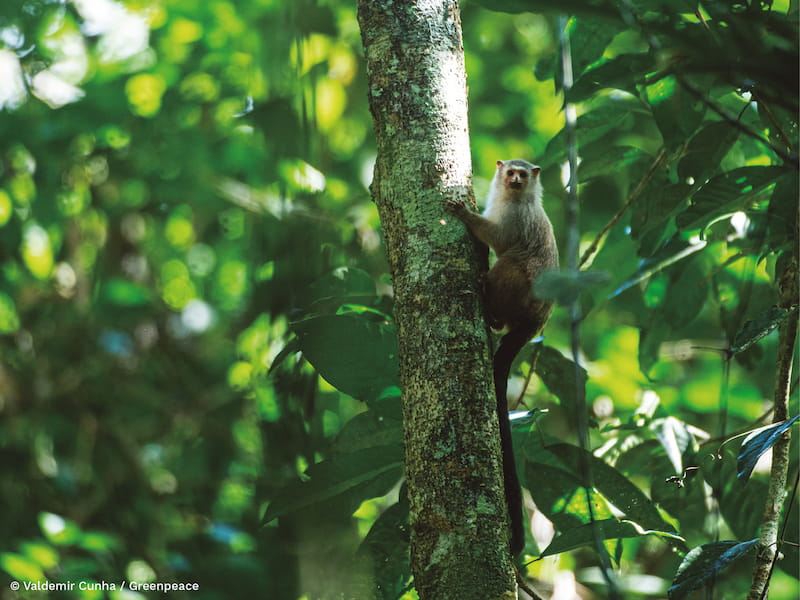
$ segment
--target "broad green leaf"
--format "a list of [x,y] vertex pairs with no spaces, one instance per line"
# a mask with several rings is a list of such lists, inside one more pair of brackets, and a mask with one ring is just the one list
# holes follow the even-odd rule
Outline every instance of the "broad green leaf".
[[[586,489],[583,485],[579,476],[570,470],[542,462],[529,462],[525,464],[525,485],[531,494],[537,506],[559,531],[567,531],[589,522],[590,516],[587,501]],[[605,500],[593,490],[591,494],[594,519],[606,519],[613,516]]]
[[59,553],[49,544],[42,542],[25,542],[20,545],[20,549],[22,553],[35,562],[44,569],[54,569],[59,563]]
[[652,67],[652,58],[646,54],[622,54],[607,61],[594,66],[584,72],[577,80],[570,93],[570,101],[577,102],[587,100],[603,89],[619,89],[637,95],[637,85],[643,81],[645,73]]
[[542,380],[550,392],[557,396],[563,405],[571,409],[577,406],[577,385],[585,386],[587,379],[586,370],[579,366],[576,374],[576,364],[571,360],[565,357],[555,349],[544,345],[539,353],[535,367],[535,372]]
[[375,281],[366,271],[353,267],[341,267],[322,277],[313,283],[311,288],[320,299],[357,296],[368,297],[375,297]]
[[705,481],[712,487],[719,498],[719,504],[722,515],[736,538],[745,539],[758,535],[768,485],[760,479],[750,479],[745,486],[737,477],[738,468],[735,456],[725,448],[719,456],[709,455],[703,458],[700,471]]
[[339,433],[334,444],[334,449],[340,453],[347,453],[379,446],[395,444],[402,449],[403,439],[400,404],[399,400],[396,396],[394,403],[396,407],[395,418],[389,418],[380,414],[374,410],[368,410],[357,415],[348,421]]
[[362,597],[372,597],[377,593],[377,597],[383,600],[396,600],[408,589],[412,575],[410,568],[409,552],[410,534],[407,494],[406,489],[401,489],[399,501],[383,512],[373,525],[359,548],[357,555],[358,559],[368,561],[372,568],[368,571],[372,577],[366,583],[367,587]]
[[297,336],[299,346],[304,355],[326,380],[337,389],[358,399],[366,401],[377,398],[386,388],[399,385],[396,336],[394,326],[353,315],[314,317],[293,323],[291,328]]
[[703,229],[719,217],[744,208],[747,202],[753,195],[774,182],[786,172],[784,167],[770,166],[746,166],[723,173],[713,178],[701,187],[692,197],[690,206],[676,217],[676,223],[681,230]]
[[665,174],[656,172],[649,184],[633,207],[631,217],[631,235],[633,239],[640,240],[640,247],[639,254],[646,257],[650,254],[648,247],[650,240],[646,235],[663,226],[665,220],[669,219],[686,201],[693,187],[684,182],[671,183]]
[[577,77],[583,72],[586,67],[600,58],[608,45],[620,30],[615,21],[599,19],[572,17],[568,25],[568,31],[573,71]]
[[668,323],[672,329],[676,330],[689,324],[695,319],[702,309],[708,296],[710,286],[705,283],[707,273],[702,255],[695,255],[669,269],[670,277],[665,297],[660,305],[659,317]]
[[745,542],[731,541],[722,541],[705,544],[691,550],[686,556],[679,567],[671,586],[668,591],[669,600],[680,600],[687,597],[693,591],[700,588],[708,581],[715,577],[733,562],[749,551],[757,543],[757,538]]
[[672,330],[668,324],[655,316],[647,326],[640,329],[640,336],[638,352],[638,358],[640,370],[643,374],[648,375],[651,369],[659,359],[659,352],[661,345],[669,336]]
[[593,483],[598,492],[631,520],[635,522],[644,529],[666,532],[674,532],[674,528],[664,521],[655,505],[637,486],[613,467],[590,453],[568,444],[555,444],[547,447],[547,450],[556,456],[576,474],[581,472],[580,457],[582,453],[592,474]]
[[795,172],[786,174],[778,179],[770,201],[767,213],[769,225],[767,243],[772,251],[778,251],[797,244],[798,232],[797,224],[798,220],[798,197],[800,197],[800,182]]
[[[675,331],[690,324],[702,310],[708,295],[708,286],[704,285],[705,273],[702,262],[693,257],[673,267],[670,271],[666,286],[666,292],[661,291],[661,297],[656,296],[657,305],[651,310],[648,322],[641,326],[639,353],[640,370],[646,375],[658,360],[661,344],[674,335]],[[672,262],[690,255],[704,246],[702,243],[687,248],[674,257]],[[655,283],[663,283],[663,278],[654,280],[650,287]]]
[[15,553],[5,552],[0,555],[0,567],[14,579],[16,580],[34,582],[42,582],[48,580],[39,564],[30,558]]
[[583,546],[589,546],[594,545],[598,532],[601,540],[606,540],[639,537],[646,535],[653,535],[683,542],[683,538],[667,532],[647,530],[643,529],[633,522],[611,518],[600,520],[569,529],[554,538],[548,547],[541,553],[541,557],[553,555],[568,551]]
[[267,523],[282,516],[319,504],[332,505],[348,514],[353,512],[363,500],[384,495],[395,485],[403,473],[402,446],[390,445],[366,448],[355,452],[339,455],[311,466],[305,472],[310,481],[304,482],[296,481],[285,488],[271,501],[262,522]]
[[690,178],[699,184],[703,183],[712,175],[720,169],[720,163],[738,137],[739,131],[730,124],[720,121],[715,121],[704,125],[691,139],[678,166],[678,176],[683,183]]
[[605,284],[610,278],[607,273],[594,271],[565,272],[555,271],[549,271],[542,274],[536,281],[534,290],[537,297],[553,300],[563,306],[568,306],[577,300],[581,293],[589,289]]
[[601,139],[593,144],[582,146],[581,155],[582,161],[578,169],[578,177],[580,182],[586,182],[596,178],[608,177],[609,174],[614,174],[624,170],[631,169],[631,166],[637,163],[642,163],[652,160],[639,148],[624,145],[608,147],[608,142]]
[[646,87],[646,96],[664,140],[665,146],[670,150],[675,150],[683,144],[690,138],[702,121],[705,108],[701,101],[693,96],[683,89],[674,76],[668,76],[662,78]]
[[684,453],[692,446],[693,440],[691,435],[688,431],[685,423],[674,417],[670,416],[665,418],[655,419],[649,426],[661,445],[674,468],[676,474],[680,474],[684,471],[683,460]]
[[766,336],[783,322],[787,318],[795,313],[798,308],[787,309],[776,307],[772,307],[758,315],[753,319],[746,321],[735,337],[733,343],[731,352],[736,353],[742,352]]
[[761,428],[748,435],[743,442],[738,457],[738,470],[737,477],[745,480],[749,478],[758,460],[765,452],[773,447],[783,433],[789,429],[792,425],[800,419],[800,415],[796,415],[792,419]]
[[[595,142],[599,144],[606,143],[605,139],[609,132],[629,131],[635,124],[634,113],[646,114],[640,103],[623,100],[619,100],[610,105],[604,104],[579,116],[576,124],[580,137],[582,148]],[[549,141],[544,156],[539,162],[543,168],[558,164],[565,159],[567,151],[567,140],[566,129],[563,129]]]

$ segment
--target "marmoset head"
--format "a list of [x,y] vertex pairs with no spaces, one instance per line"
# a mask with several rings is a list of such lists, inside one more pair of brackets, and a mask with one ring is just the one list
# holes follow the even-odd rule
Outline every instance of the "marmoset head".
[[498,160],[496,173],[492,185],[505,190],[505,194],[514,199],[522,195],[527,190],[533,191],[536,196],[536,189],[540,187],[538,178],[541,168],[521,159],[513,159],[506,161]]

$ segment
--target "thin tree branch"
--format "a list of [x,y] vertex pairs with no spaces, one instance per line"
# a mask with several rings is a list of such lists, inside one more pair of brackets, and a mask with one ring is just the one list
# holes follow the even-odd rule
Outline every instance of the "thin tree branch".
[[676,80],[684,89],[704,103],[704,104],[731,125],[746,135],[758,141],[769,149],[785,162],[792,165],[796,169],[800,169],[800,160],[797,154],[786,151],[772,143],[750,128],[719,106],[709,98],[699,89],[679,74],[672,72]]
[[[601,572],[607,586],[608,599],[617,600],[621,598],[609,555],[605,546],[601,528],[595,518],[591,492],[593,488],[593,479],[591,469],[586,456],[589,439],[589,431],[584,384],[580,364],[580,327],[581,317],[578,303],[576,299],[569,306],[571,326],[571,345],[572,357],[575,365],[576,405],[576,415],[579,443],[581,449],[579,462],[582,482],[585,490],[588,513],[594,536],[594,546],[599,560]],[[579,249],[580,235],[577,168],[578,162],[576,131],[576,107],[566,100],[565,105],[565,126],[567,133],[569,174],[567,207],[568,217],[568,269],[576,276],[579,270]],[[564,94],[567,99],[573,83],[572,63],[569,37],[567,31],[567,18],[562,15],[559,19],[559,35]]]
[[[773,447],[771,472],[761,527],[761,535],[758,543],[751,587],[747,599],[752,600],[761,600],[766,597],[768,591],[773,562],[778,551],[778,530],[786,493],[786,485],[790,456],[791,429],[783,434]],[[785,320],[779,327],[778,351],[773,406],[773,422],[782,422],[788,418],[788,406],[792,375],[792,366],[798,330],[798,318],[791,318]],[[795,302],[800,290],[798,286],[798,250],[796,244],[792,256],[785,261],[779,281],[780,296],[780,306],[789,307]]]
[[642,178],[621,209],[616,213],[591,244],[584,253],[579,264],[579,268],[583,267],[597,251],[602,240],[605,236],[617,223],[632,204],[642,193],[652,178],[656,171],[663,163],[666,157],[666,150],[662,147],[648,171]]

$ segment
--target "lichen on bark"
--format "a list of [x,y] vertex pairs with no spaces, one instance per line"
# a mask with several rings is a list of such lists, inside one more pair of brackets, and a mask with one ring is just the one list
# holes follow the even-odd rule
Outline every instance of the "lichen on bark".
[[456,196],[475,204],[472,197],[466,81],[458,4],[455,0],[383,1],[360,0],[359,17],[368,71],[370,105],[377,143],[377,158],[371,190],[379,211],[393,279],[400,360],[411,527],[412,569],[420,598],[515,598],[514,574],[508,550],[498,427],[494,404],[488,331],[484,322],[478,283],[480,265],[486,263],[462,225],[444,213],[445,200]]

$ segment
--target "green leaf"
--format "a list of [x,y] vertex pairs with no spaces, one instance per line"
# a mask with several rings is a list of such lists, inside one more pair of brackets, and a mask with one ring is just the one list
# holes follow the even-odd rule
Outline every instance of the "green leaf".
[[[619,100],[610,105],[602,105],[579,116],[576,125],[580,135],[581,147],[583,148],[594,142],[601,144],[606,143],[604,139],[609,132],[629,131],[635,124],[635,118],[634,113],[638,112],[644,114],[640,103],[636,103]],[[549,141],[544,156],[540,161],[540,165],[544,168],[558,164],[566,158],[567,150],[567,139],[566,128],[564,128]],[[579,177],[582,172],[579,168]]]
[[364,500],[384,495],[397,483],[403,472],[403,446],[393,445],[366,448],[358,451],[339,455],[311,466],[305,472],[310,481],[304,482],[296,481],[285,488],[271,501],[263,519],[264,524],[282,516],[316,505],[325,503],[350,515]]
[[702,120],[705,109],[702,103],[682,88],[674,76],[668,76],[662,78],[646,87],[646,96],[666,146],[670,150],[674,150],[680,147],[688,139],[692,136]]
[[350,419],[338,434],[334,443],[334,449],[340,453],[347,453],[385,445],[396,445],[402,449],[403,437],[399,397],[395,397],[396,412],[393,418],[388,418],[374,410],[367,410]]
[[741,448],[737,461],[738,471],[737,478],[747,480],[750,476],[758,460],[767,450],[771,449],[780,438],[782,434],[786,431],[796,422],[800,419],[800,415],[797,415],[789,420],[767,426],[754,431],[747,436],[743,442]]
[[751,549],[759,539],[756,538],[745,542],[731,541],[722,541],[705,544],[691,550],[686,556],[679,567],[671,586],[668,591],[668,599],[673,600],[680,600],[687,597],[693,591],[699,588],[708,581],[715,577],[724,569]]
[[742,352],[766,336],[783,322],[788,317],[796,312],[797,307],[787,309],[776,307],[772,307],[758,315],[753,319],[746,321],[736,335],[730,352],[737,353]]
[[102,284],[100,291],[100,299],[111,304],[123,307],[133,307],[146,305],[150,302],[151,296],[148,289],[136,283],[120,278],[110,278]]
[[59,554],[52,546],[44,542],[23,542],[19,548],[24,555],[32,560],[41,567],[46,570],[55,568],[59,563]]
[[667,339],[672,330],[668,324],[656,317],[648,326],[641,328],[638,352],[638,358],[640,369],[643,374],[648,375],[651,369],[659,359],[659,352],[662,342]]
[[573,70],[576,76],[581,74],[586,67],[600,58],[608,45],[620,30],[614,21],[588,18],[579,18],[571,17],[568,27],[568,33],[570,41],[570,49]]
[[331,385],[355,398],[366,401],[378,398],[386,388],[399,385],[396,333],[394,327],[384,322],[373,321],[364,316],[346,315],[312,317],[292,324],[292,329],[297,336],[300,349],[308,360]]
[[695,319],[702,309],[708,296],[709,286],[705,284],[706,274],[705,266],[701,256],[697,255],[692,257],[680,264],[675,266],[669,271],[670,277],[665,297],[660,305],[660,314],[656,317],[668,322],[672,330],[677,330],[689,324]]
[[576,366],[573,361],[565,357],[556,349],[543,345],[538,356],[535,368],[535,372],[542,380],[550,392],[557,396],[563,405],[568,408],[573,409],[577,406],[577,385],[585,386],[588,377],[584,367],[578,367],[580,373],[576,376]]
[[505,0],[501,2],[496,2],[489,0],[476,0],[478,4],[489,10],[513,14],[530,12],[535,13],[546,13],[555,11],[567,14],[604,14],[610,17],[615,17],[617,13],[613,6],[604,0],[564,0],[557,5],[547,0]]
[[61,546],[70,545],[78,543],[82,537],[82,533],[78,525],[74,522],[52,513],[46,512],[41,512],[38,516],[38,521],[41,529],[45,536],[51,543]]
[[636,162],[644,162],[651,159],[639,148],[628,146],[613,146],[609,148],[608,141],[602,139],[591,145],[582,145],[581,157],[582,161],[577,171],[580,183],[587,182],[597,178],[607,177],[611,174],[629,170]]
[[[590,515],[586,498],[586,492],[578,475],[562,467],[538,461],[547,457],[537,455],[533,461],[527,461],[525,465],[525,478],[526,486],[539,509],[551,521],[559,531],[567,531],[589,522]],[[591,494],[593,514],[596,519],[605,519],[613,516],[605,500],[593,490]]]
[[603,89],[618,89],[626,91],[634,95],[638,95],[637,85],[644,79],[644,74],[651,68],[652,60],[648,54],[622,54],[589,69],[579,77],[572,89],[569,98],[573,102],[578,102],[586,100],[592,97],[599,91]]
[[693,187],[683,182],[671,183],[665,174],[657,171],[641,196],[634,205],[631,217],[631,235],[633,239],[640,240],[640,247],[639,254],[646,257],[649,253],[648,248],[650,241],[648,234],[664,226],[664,222],[672,216],[686,201]]
[[359,561],[366,560],[372,568],[367,570],[369,576],[363,597],[373,597],[377,592],[377,597],[383,600],[397,600],[408,588],[411,580],[410,557],[409,553],[410,533],[407,493],[405,489],[401,489],[399,501],[383,512],[373,525],[359,548],[357,555]]
[[39,582],[46,581],[47,579],[39,564],[35,562],[27,557],[14,553],[5,552],[0,555],[0,567],[8,573],[13,579],[22,581]]
[[697,183],[701,184],[719,169],[722,160],[738,137],[738,130],[726,122],[716,121],[704,125],[694,136],[689,143],[678,166],[678,176],[682,182],[691,177]]
[[692,197],[690,206],[676,217],[676,223],[681,230],[703,229],[720,217],[744,208],[747,202],[753,195],[774,182],[785,172],[785,168],[776,166],[746,166],[723,173],[713,178],[700,188]]
[[19,317],[13,299],[0,291],[0,335],[14,333],[19,329],[20,323]]
[[568,529],[553,539],[549,546],[542,553],[540,558],[565,552],[580,547],[593,545],[596,540],[596,527],[599,531],[600,539],[605,540],[639,537],[646,535],[653,535],[683,541],[679,536],[663,531],[653,531],[643,529],[633,522],[611,518],[596,521]]
[[674,417],[671,416],[653,420],[649,427],[656,437],[664,450],[677,475],[684,472],[683,461],[683,457],[685,452],[692,447],[693,439],[687,428],[685,423]]
[[701,463],[700,470],[704,479],[712,488],[719,497],[719,506],[723,517],[735,536],[740,539],[747,539],[758,535],[767,489],[767,483],[759,479],[750,479],[745,486],[737,477],[738,468],[736,459],[727,449],[723,449],[721,457],[712,455],[704,457]]
[[673,533],[674,528],[664,521],[654,503],[636,486],[616,469],[590,453],[569,444],[556,444],[548,446],[547,450],[556,456],[575,473],[581,473],[580,456],[583,455],[592,474],[594,486],[608,501],[625,514],[627,518],[635,522],[645,529]]
[[376,287],[373,278],[364,270],[353,267],[340,267],[318,279],[310,286],[310,290],[317,296],[317,302],[332,299],[375,298]]
[[769,220],[769,234],[767,238],[767,242],[771,250],[775,252],[797,244],[798,232],[797,224],[798,220],[798,204],[797,200],[800,195],[800,181],[795,173],[788,173],[778,179],[770,201],[767,213]]
[[581,293],[591,288],[605,284],[610,278],[607,273],[594,271],[580,271],[576,273],[568,271],[549,271],[542,274],[536,281],[534,290],[537,297],[552,300],[563,306],[568,306],[577,300]]

